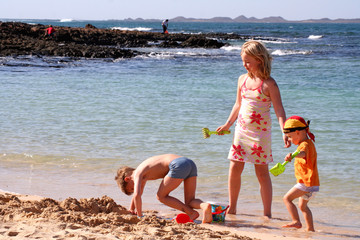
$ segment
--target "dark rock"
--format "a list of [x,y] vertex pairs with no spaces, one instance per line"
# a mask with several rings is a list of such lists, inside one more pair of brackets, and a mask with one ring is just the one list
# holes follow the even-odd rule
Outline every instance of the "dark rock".
[[146,48],[155,46],[159,47],[168,48],[220,48],[226,44],[222,40],[235,39],[245,39],[246,37],[233,34],[226,34],[216,33],[192,35],[190,34],[163,34],[159,32],[126,31],[107,29],[99,29],[89,23],[83,28],[54,26],[56,33],[54,36],[46,36],[45,31],[47,27],[41,24],[33,25],[17,22],[0,22],[0,56],[33,55],[59,56],[74,57],[99,58],[130,58],[142,54],[141,52],[127,49],[125,48]]
[[181,44],[181,46],[186,47],[194,47],[194,46],[206,48],[219,48],[225,45],[225,44],[218,41],[217,40],[209,39],[206,38],[201,36],[192,36]]
[[91,24],[86,24],[85,28],[98,29],[96,27]]

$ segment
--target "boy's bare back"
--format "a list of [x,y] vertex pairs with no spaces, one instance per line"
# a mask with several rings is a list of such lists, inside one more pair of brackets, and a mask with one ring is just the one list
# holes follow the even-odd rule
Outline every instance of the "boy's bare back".
[[169,171],[169,165],[171,161],[177,158],[181,157],[181,156],[173,154],[165,154],[163,155],[159,155],[151,157],[142,162],[136,169],[134,173],[134,178],[139,177],[143,180],[154,180],[165,177]]

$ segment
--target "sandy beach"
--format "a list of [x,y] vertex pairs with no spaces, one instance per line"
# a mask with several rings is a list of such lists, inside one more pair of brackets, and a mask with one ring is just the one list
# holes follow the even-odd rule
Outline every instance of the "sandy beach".
[[298,239],[298,238],[274,234],[240,231],[234,228],[215,223],[209,224],[190,223],[184,224],[178,224],[173,221],[164,219],[159,217],[157,211],[147,211],[144,218],[140,219],[130,214],[125,207],[119,205],[112,199],[106,196],[99,198],[82,199],[68,198],[63,201],[59,201],[49,198],[43,198],[39,196],[22,195],[5,192],[0,192],[0,239],[229,239],[240,239],[244,240],[259,239]]

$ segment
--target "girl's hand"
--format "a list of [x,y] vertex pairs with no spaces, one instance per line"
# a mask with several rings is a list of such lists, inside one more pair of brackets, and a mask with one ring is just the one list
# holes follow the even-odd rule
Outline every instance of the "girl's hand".
[[229,124],[225,124],[221,126],[216,129],[216,132],[220,133],[217,135],[223,135],[225,134],[220,134],[221,131],[228,131],[230,127],[230,126],[227,125]]
[[291,142],[285,134],[283,136],[284,146],[285,148],[289,148],[291,146]]

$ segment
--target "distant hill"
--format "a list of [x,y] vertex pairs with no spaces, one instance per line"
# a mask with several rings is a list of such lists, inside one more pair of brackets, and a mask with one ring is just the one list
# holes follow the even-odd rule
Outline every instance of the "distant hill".
[[[216,17],[208,19],[196,18],[186,18],[182,16],[176,17],[172,19],[169,19],[169,21],[174,22],[223,22],[230,23],[228,22],[241,23],[360,23],[360,18],[352,19],[331,19],[327,18],[317,19],[299,20],[297,21],[287,20],[279,16],[273,16],[260,19],[253,17],[248,18],[242,15],[235,18],[223,17]],[[163,21],[158,19],[146,19],[138,18],[134,19],[128,18],[124,21],[145,21],[149,22],[156,21]]]

